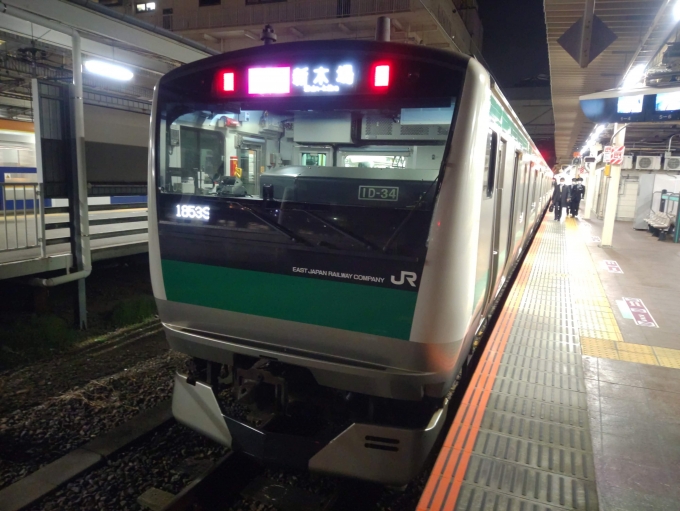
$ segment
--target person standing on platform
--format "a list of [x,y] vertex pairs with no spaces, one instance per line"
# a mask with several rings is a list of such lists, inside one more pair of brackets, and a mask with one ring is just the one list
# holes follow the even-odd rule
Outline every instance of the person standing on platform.
[[584,198],[586,189],[582,183],[583,179],[581,178],[576,179],[576,184],[571,186],[571,197],[570,208],[572,217],[577,217],[579,213],[580,201]]
[[565,184],[565,179],[561,177],[559,184],[555,186],[553,193],[552,199],[552,203],[554,208],[555,220],[559,221],[561,217],[563,207],[568,207],[570,192],[570,187]]

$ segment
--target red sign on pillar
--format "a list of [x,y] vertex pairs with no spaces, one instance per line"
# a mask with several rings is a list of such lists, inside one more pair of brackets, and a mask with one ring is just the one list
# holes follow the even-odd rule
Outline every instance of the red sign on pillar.
[[613,147],[612,150],[611,159],[610,163],[613,165],[621,165],[622,163],[624,154],[625,146],[619,146],[617,147]]

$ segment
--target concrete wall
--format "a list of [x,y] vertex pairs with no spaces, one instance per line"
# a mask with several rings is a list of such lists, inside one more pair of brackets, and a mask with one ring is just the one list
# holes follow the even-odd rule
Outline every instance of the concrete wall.
[[633,221],[635,214],[635,208],[638,190],[638,180],[641,172],[635,171],[622,171],[622,173],[619,190],[619,197],[617,209],[616,220],[625,221]]
[[86,140],[85,144],[87,179],[89,183],[107,183],[111,184],[128,183],[142,184],[146,182],[149,129],[150,116],[144,114],[89,105],[85,105],[85,132]]

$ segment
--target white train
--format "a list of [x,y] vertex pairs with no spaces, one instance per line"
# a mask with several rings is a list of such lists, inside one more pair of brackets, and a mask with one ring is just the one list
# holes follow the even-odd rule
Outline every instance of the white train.
[[404,484],[420,471],[444,421],[448,392],[493,301],[540,220],[551,191],[552,173],[485,69],[467,56],[420,46],[358,41],[318,41],[265,46],[216,56],[178,68],[160,79],[153,106],[149,168],[149,242],[153,289],[170,346],[194,358],[189,372],[176,376],[172,410],[179,421],[225,445],[244,450],[265,461],[392,484]]

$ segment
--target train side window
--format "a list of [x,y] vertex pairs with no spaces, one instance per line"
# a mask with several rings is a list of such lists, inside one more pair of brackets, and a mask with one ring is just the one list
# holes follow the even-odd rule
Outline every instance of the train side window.
[[484,175],[483,182],[484,185],[483,198],[492,198],[493,196],[496,170],[496,165],[498,141],[497,135],[493,130],[489,130],[487,139],[485,159]]

